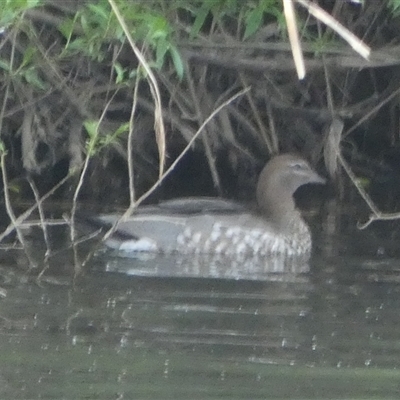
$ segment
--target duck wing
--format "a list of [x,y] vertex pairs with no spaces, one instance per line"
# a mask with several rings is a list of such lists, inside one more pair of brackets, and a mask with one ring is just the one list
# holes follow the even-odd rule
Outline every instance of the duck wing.
[[234,201],[220,198],[208,197],[185,197],[160,202],[157,206],[149,206],[139,207],[136,212],[140,214],[145,213],[159,212],[167,214],[176,214],[189,215],[209,213],[234,213],[243,212],[247,209],[243,205]]

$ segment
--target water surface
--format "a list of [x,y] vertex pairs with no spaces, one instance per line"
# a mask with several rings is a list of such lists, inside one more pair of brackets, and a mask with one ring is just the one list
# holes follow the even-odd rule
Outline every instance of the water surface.
[[395,244],[382,239],[380,231],[359,232],[355,229],[347,229],[347,235],[341,236],[329,232],[325,222],[315,230],[316,248],[308,272],[290,273],[229,279],[205,273],[211,269],[207,265],[198,277],[183,272],[195,270],[189,260],[181,261],[182,275],[161,273],[175,264],[173,259],[154,258],[138,260],[118,259],[108,254],[100,254],[82,269],[74,269],[71,252],[62,252],[51,260],[51,266],[38,283],[35,278],[40,270],[29,273],[23,257],[10,252],[1,254],[0,272],[2,292],[0,322],[0,398],[40,399],[183,399],[194,398],[258,399],[365,399],[400,398],[400,259]]

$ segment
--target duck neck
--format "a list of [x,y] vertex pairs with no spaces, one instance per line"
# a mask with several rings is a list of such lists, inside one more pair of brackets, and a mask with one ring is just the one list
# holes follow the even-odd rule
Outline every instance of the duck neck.
[[260,206],[262,212],[268,220],[272,222],[279,232],[286,233],[291,233],[300,219],[301,223],[301,217],[299,211],[295,208],[295,203],[291,194],[284,192],[282,193],[275,193],[273,199],[266,199]]

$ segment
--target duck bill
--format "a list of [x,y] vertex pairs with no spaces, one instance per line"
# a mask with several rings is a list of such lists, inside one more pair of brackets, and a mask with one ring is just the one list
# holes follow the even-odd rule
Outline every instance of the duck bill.
[[315,172],[310,176],[310,183],[322,184],[326,184],[327,180]]

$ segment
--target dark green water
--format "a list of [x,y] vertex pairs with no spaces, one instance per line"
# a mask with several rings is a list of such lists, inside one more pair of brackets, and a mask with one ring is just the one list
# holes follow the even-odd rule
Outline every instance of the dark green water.
[[[73,269],[72,257],[65,252],[54,258],[45,278],[39,283],[24,273],[24,263],[4,254],[0,266],[0,287],[8,292],[0,301],[0,399],[357,399],[400,399],[400,256],[386,255],[377,233],[352,233],[338,239],[324,228],[316,233],[316,253],[311,261],[309,273],[272,280],[217,279],[205,276],[196,278],[178,277],[160,277],[164,259],[142,261],[98,257],[74,278],[64,271]],[[190,265],[180,265],[183,277],[188,269]],[[168,268],[174,263],[168,259]]]

